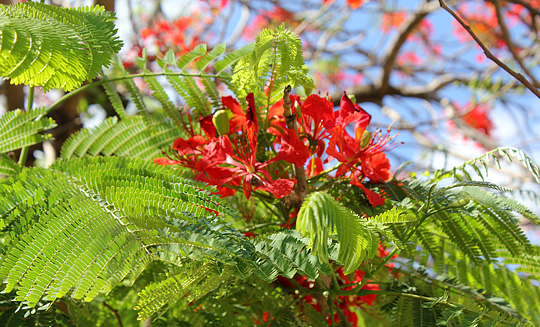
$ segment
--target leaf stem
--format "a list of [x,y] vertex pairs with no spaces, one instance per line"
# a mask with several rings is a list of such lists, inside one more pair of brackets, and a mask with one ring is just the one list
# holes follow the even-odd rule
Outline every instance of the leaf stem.
[[113,78],[105,78],[101,80],[85,85],[63,96],[55,102],[48,108],[47,112],[51,111],[65,101],[79,93],[84,91],[90,88],[98,86],[106,83],[131,79],[138,77],[141,77],[166,76],[205,77],[227,79],[231,77],[223,75],[195,74],[191,74],[180,72],[171,72],[149,73],[145,73],[134,74],[126,75],[121,77]]
[[[30,86],[28,92],[27,102],[26,109],[27,112],[31,110],[32,110],[34,101],[34,90],[35,92],[34,86]],[[21,151],[18,163],[20,166],[24,166],[26,162],[28,156],[29,148],[28,146],[21,148]]]

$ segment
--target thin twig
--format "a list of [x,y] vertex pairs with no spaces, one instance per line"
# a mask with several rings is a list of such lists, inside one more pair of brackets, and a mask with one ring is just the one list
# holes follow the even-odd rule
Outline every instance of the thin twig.
[[503,16],[501,6],[500,0],[495,0],[494,3],[498,22],[501,28],[502,34],[507,46],[511,53],[513,57],[522,69],[525,74],[531,79],[533,85],[534,85],[537,89],[540,85],[528,68],[524,64],[522,59],[517,52]]
[[109,309],[115,316],[117,320],[120,327],[123,327],[123,324],[120,316],[117,310],[113,308],[105,302],[103,302],[103,305]]
[[516,72],[509,67],[492,54],[467,24],[451,9],[447,6],[443,0],[439,0],[440,6],[452,15],[458,22],[469,34],[482,49],[484,52],[487,58],[491,60],[500,67],[522,83],[525,86],[539,98],[540,98],[540,91],[533,85],[521,74]]

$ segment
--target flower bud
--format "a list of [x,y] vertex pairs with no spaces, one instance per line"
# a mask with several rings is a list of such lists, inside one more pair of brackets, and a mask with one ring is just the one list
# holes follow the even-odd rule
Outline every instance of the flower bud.
[[369,143],[371,139],[371,133],[369,131],[365,130],[364,130],[361,141],[361,149],[364,149]]
[[229,125],[229,118],[227,112],[224,110],[218,110],[218,111],[214,113],[212,120],[213,124],[215,127],[217,131],[218,135],[225,135],[229,134],[230,130]]
[[470,199],[468,198],[462,198],[452,203],[447,207],[450,208],[457,208],[465,206],[470,203]]

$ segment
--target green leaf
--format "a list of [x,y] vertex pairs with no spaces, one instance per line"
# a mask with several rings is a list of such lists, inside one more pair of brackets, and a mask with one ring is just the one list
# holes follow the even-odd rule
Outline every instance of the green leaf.
[[51,134],[40,134],[57,126],[52,118],[43,117],[46,113],[46,108],[37,108],[26,112],[19,110],[9,111],[0,117],[0,153],[4,153],[39,143],[51,138]]
[[13,4],[8,6],[0,5],[0,76],[10,79],[12,84],[26,84],[30,86],[42,86],[45,91],[55,88],[61,88],[68,91],[78,88],[86,80],[90,81],[96,77],[103,67],[110,64],[112,55],[118,52],[122,46],[122,42],[115,36],[114,13],[106,12],[102,6],[75,8],[62,8],[35,2],[27,2]]
[[371,258],[376,255],[380,241],[378,235],[375,230],[371,225],[348,209],[340,205],[338,202],[325,192],[316,192],[309,195],[304,202],[298,214],[296,226],[297,230],[304,236],[309,237],[312,250],[321,263],[327,262],[329,257],[328,250],[328,240],[331,235],[336,235],[338,241],[340,245],[338,259],[345,265],[344,270],[346,274],[352,272],[358,268],[365,258]]

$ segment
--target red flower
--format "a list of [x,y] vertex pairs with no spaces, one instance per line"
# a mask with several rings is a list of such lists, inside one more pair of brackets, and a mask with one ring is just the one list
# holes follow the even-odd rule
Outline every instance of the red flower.
[[[303,165],[307,157],[301,143],[295,133],[288,130],[284,135],[278,155],[274,158],[263,163],[257,161],[256,155],[258,143],[258,124],[253,94],[249,94],[246,99],[248,104],[245,116],[245,126],[244,133],[232,139],[227,135],[221,136],[209,144],[201,160],[204,164],[199,163],[196,168],[202,172],[195,177],[220,187],[224,184],[232,183],[242,184],[244,195],[249,199],[254,188],[270,192],[278,199],[290,193],[296,181],[292,179],[281,179],[273,180],[267,167],[270,164],[280,160],[284,160],[296,164]],[[235,107],[233,102],[231,107]]]
[[[389,136],[389,131],[384,135],[379,131],[371,135],[366,129],[372,117],[359,106],[353,103],[345,94],[341,100],[341,109],[337,112],[336,125],[331,131],[332,137],[330,140],[327,152],[329,156],[328,161],[336,159],[343,164],[336,172],[336,177],[346,176],[351,179],[351,184],[359,186],[365,193],[370,203],[374,206],[384,203],[384,198],[369,190],[361,183],[366,176],[373,183],[387,181],[390,175],[389,171],[390,165],[383,151],[387,151],[395,145],[391,141],[393,137]],[[350,136],[346,129],[347,124],[354,121],[354,137]]]
[[[465,113],[462,117],[467,124],[475,129],[480,131],[484,133],[485,135],[490,136],[491,132],[493,129],[493,125],[489,116],[489,107],[485,104],[478,104],[471,110]],[[470,108],[471,105],[468,105],[464,108]],[[468,109],[462,110],[464,111]]]
[[348,6],[352,9],[356,9],[363,5],[363,0],[347,0],[347,2]]

